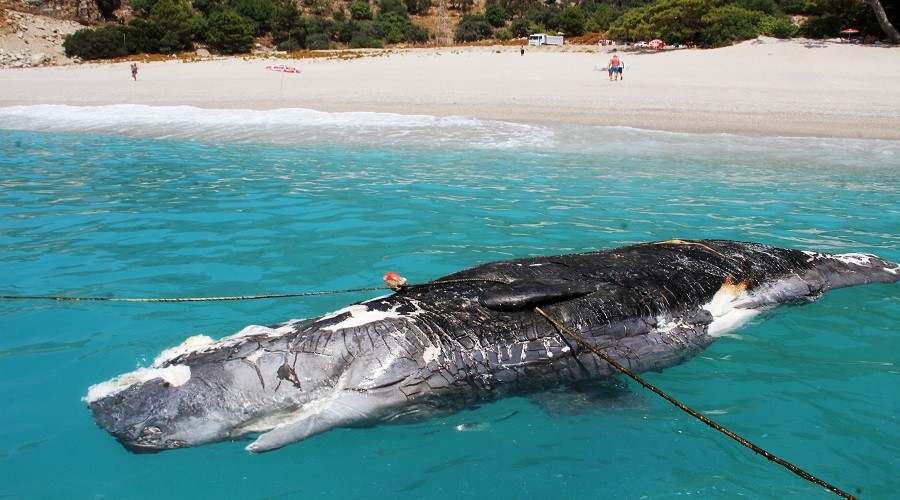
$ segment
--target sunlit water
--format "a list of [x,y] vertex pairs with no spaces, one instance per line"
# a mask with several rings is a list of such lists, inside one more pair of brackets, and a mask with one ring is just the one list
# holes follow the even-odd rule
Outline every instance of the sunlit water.
[[[325,114],[304,110],[214,111],[189,108],[29,106],[0,109],[0,294],[135,297],[222,296],[297,292],[377,286],[384,271],[396,270],[416,283],[496,259],[593,250],[668,238],[726,238],[823,251],[866,251],[900,261],[900,142],[673,134],[621,128],[535,126],[465,119],[369,114]],[[27,498],[319,497],[414,498],[445,497],[556,498],[776,497],[826,498],[828,493],[741,447],[641,388],[631,387],[645,403],[621,408],[584,408],[553,417],[529,399],[512,399],[413,425],[335,430],[269,454],[251,455],[242,449],[248,442],[227,442],[154,455],[131,455],[95,425],[82,399],[88,386],[149,363],[158,352],[200,332],[219,338],[247,326],[321,315],[376,292],[312,298],[184,304],[0,301],[0,495]],[[891,498],[900,490],[897,339],[900,299],[897,286],[875,285],[834,291],[812,305],[788,308],[721,341],[685,364],[646,378],[754,443],[851,492],[870,498]]]

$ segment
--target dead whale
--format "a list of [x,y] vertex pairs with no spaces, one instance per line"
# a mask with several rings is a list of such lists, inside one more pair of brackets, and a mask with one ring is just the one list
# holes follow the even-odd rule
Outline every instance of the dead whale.
[[568,342],[548,320],[533,311],[539,306],[617,362],[638,373],[678,365],[763,312],[780,305],[806,303],[833,289],[870,283],[896,283],[900,278],[900,266],[866,253],[829,254],[778,248],[754,243],[712,240],[673,240],[581,254],[529,258],[488,263],[423,284],[398,288],[397,293],[361,302],[316,319],[294,320],[270,327],[252,326],[218,341],[200,335],[161,353],[152,365],[90,387],[85,400],[97,423],[132,452],[151,452],[256,436],[246,449],[255,452],[269,451],[337,427],[413,421],[450,413],[507,396],[524,395],[612,377],[614,369],[580,345]]

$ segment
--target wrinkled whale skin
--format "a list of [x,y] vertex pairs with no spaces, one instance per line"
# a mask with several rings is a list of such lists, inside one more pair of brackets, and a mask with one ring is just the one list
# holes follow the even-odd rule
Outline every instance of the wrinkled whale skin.
[[765,310],[787,303],[806,303],[835,288],[872,283],[896,283],[900,277],[898,265],[867,254],[830,254],[777,248],[760,244],[715,240],[674,240],[581,254],[529,258],[488,263],[382,297],[358,303],[314,320],[295,320],[271,327],[252,326],[217,342],[196,337],[162,353],[151,366],[91,387],[85,399],[97,423],[131,451],[154,452],[263,433],[246,448],[255,453],[275,449],[336,427],[411,421],[454,412],[506,396],[523,395],[614,376],[613,368],[576,343],[567,340],[532,308],[539,307],[620,363],[637,373],[678,365]]

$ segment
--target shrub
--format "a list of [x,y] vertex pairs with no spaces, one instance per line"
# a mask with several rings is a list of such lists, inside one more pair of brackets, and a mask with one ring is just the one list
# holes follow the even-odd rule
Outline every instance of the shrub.
[[432,0],[405,0],[406,7],[409,14],[423,15],[428,14],[432,6]]
[[66,57],[79,57],[84,60],[106,59],[120,57],[127,55],[124,32],[125,31],[116,26],[109,26],[97,29],[81,29],[65,37],[63,45]]
[[274,4],[274,11],[270,22],[273,41],[277,44],[287,41],[291,36],[292,31],[297,27],[300,22],[300,17],[298,8],[293,0],[276,0]]
[[350,7],[351,18],[355,20],[371,20],[373,17],[373,13],[370,5],[367,0],[354,0]]
[[295,52],[301,50],[302,46],[298,43],[296,39],[290,38],[277,45],[278,50],[289,52]]
[[712,47],[724,46],[735,42],[755,38],[758,34],[757,28],[763,15],[756,11],[749,11],[743,8],[732,5],[727,5],[722,7],[713,8],[700,19],[707,25],[700,38],[702,44]]
[[248,52],[253,42],[253,29],[250,21],[234,10],[227,10],[213,15],[209,18],[209,26],[206,36],[207,42],[215,49],[224,54],[231,54]]
[[515,37],[524,37],[530,35],[530,22],[526,19],[522,18],[518,18],[513,20],[510,26],[510,30]]
[[621,15],[620,11],[607,4],[600,4],[593,12],[593,13],[587,21],[585,27],[587,31],[599,32],[608,30],[612,22]]
[[355,34],[351,39],[349,45],[350,48],[384,48],[384,44],[378,39],[373,38],[367,36],[363,34]]
[[326,34],[322,33],[315,33],[310,35],[306,39],[306,44],[308,49],[313,50],[323,50],[330,49],[333,45],[331,41]]
[[504,26],[509,18],[509,15],[505,9],[498,3],[494,1],[486,3],[485,17],[490,24],[495,27],[500,27]]
[[429,38],[429,31],[425,27],[416,25],[411,22],[404,27],[404,36],[406,42],[419,44],[426,43]]
[[158,52],[165,53],[174,53],[180,51],[192,49],[192,41],[198,26],[199,16],[186,0],[158,0],[152,7],[148,20],[148,25],[158,33]]
[[470,42],[484,39],[491,38],[493,34],[493,28],[483,14],[465,14],[462,18],[457,26],[454,37],[456,42]]
[[390,13],[394,13],[403,18],[408,19],[408,14],[406,5],[403,0],[378,0],[379,17]]
[[271,21],[276,9],[275,4],[270,0],[237,0],[235,6],[236,11],[241,15],[254,22],[254,31],[256,35],[262,35],[271,30]]
[[498,40],[503,41],[510,41],[513,37],[513,33],[509,29],[501,28],[496,31],[495,36]]
[[580,36],[584,35],[585,31],[586,20],[584,14],[580,8],[576,6],[569,6],[562,11],[559,17],[559,29],[567,35],[574,36]]
[[760,34],[782,39],[786,39],[794,37],[798,32],[798,28],[785,17],[767,16],[763,16],[759,23],[758,28]]

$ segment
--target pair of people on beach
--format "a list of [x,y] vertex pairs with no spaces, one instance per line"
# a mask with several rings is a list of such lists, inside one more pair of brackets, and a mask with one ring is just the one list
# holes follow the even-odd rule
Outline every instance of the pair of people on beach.
[[610,81],[622,79],[624,79],[623,75],[624,65],[621,59],[619,59],[618,55],[614,55],[611,59],[608,64],[608,70]]

